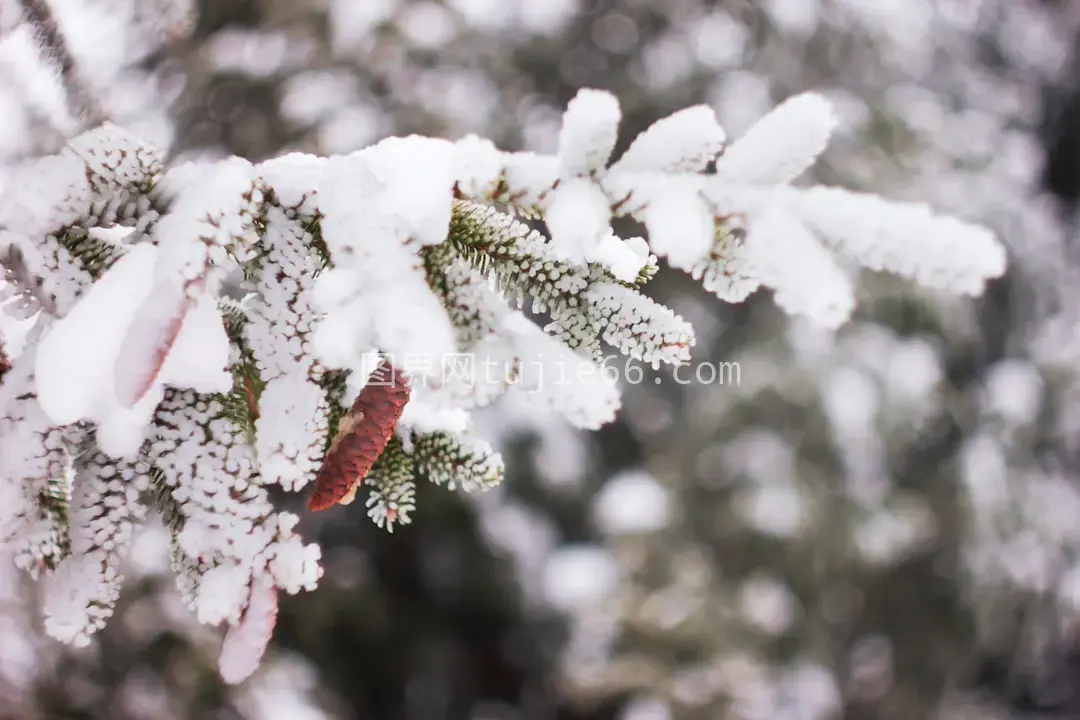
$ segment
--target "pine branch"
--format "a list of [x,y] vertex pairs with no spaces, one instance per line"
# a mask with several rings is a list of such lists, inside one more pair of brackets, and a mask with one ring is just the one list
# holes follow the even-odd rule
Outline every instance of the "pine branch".
[[108,118],[89,85],[80,73],[76,60],[70,50],[57,21],[47,0],[20,0],[26,22],[32,27],[45,53],[56,64],[59,76],[73,114],[81,120],[86,127],[94,127],[105,123]]
[[224,417],[244,428],[249,444],[255,444],[256,425],[259,415],[259,398],[266,385],[261,376],[253,354],[246,341],[244,331],[248,320],[246,311],[241,302],[231,298],[219,298],[219,306],[230,343],[234,346],[236,357],[231,368],[233,379],[233,388],[231,392],[217,396],[218,401],[222,404]]
[[469,443],[448,433],[413,434],[416,474],[432,483],[453,490],[460,486],[465,492],[485,491],[502,483],[504,470],[503,459],[486,442],[476,441]]
[[334,370],[325,372],[319,382],[320,387],[325,391],[329,402],[328,425],[328,431],[326,441],[326,449],[328,450],[333,438],[336,437],[341,420],[348,414],[349,408],[343,401],[347,392],[349,371]]
[[462,352],[472,351],[483,339],[495,333],[507,309],[504,301],[491,290],[483,275],[468,262],[459,258],[451,244],[445,243],[424,248],[422,255],[428,285],[446,308],[456,331],[458,348]]
[[490,207],[470,202],[458,201],[454,204],[448,240],[460,256],[484,274],[494,274],[498,289],[520,304],[526,296],[531,296],[538,311],[564,307],[578,307],[582,294],[593,280],[607,279],[603,268],[571,264],[557,258],[545,236],[511,216],[499,212]]
[[[369,488],[368,515],[387,530],[410,519],[418,476],[445,487],[481,491],[502,481],[502,460],[489,446],[466,435],[470,412],[517,383],[531,398],[583,429],[611,422],[619,405],[618,385],[589,356],[605,343],[641,361],[678,363],[688,359],[693,331],[677,314],[639,291],[656,270],[656,255],[696,276],[713,292],[734,302],[761,283],[774,290],[777,304],[830,325],[846,320],[855,299],[837,253],[936,286],[975,292],[1004,269],[1004,253],[989,233],[928,211],[834,189],[800,189],[787,184],[814,159],[828,127],[826,102],[813,96],[787,105],[718,160],[715,176],[703,171],[724,138],[711,110],[700,106],[656,123],[610,168],[620,114],[613,96],[583,90],[567,110],[557,156],[501,153],[488,141],[396,137],[367,150],[332,159],[294,154],[255,165],[240,158],[162,169],[161,154],[111,124],[81,135],[56,155],[26,165],[0,198],[4,279],[25,313],[46,312],[38,335],[14,364],[0,341],[0,460],[6,501],[0,509],[0,540],[31,573],[57,567],[46,608],[50,634],[77,643],[101,627],[119,585],[115,555],[140,507],[129,490],[150,485],[150,501],[173,531],[174,565],[183,596],[202,623],[230,625],[224,668],[234,680],[251,671],[270,631],[273,597],[314,587],[321,573],[318,548],[294,533],[299,517],[275,510],[268,484],[295,492],[314,480],[311,510],[350,501],[359,486]],[[46,4],[24,0],[69,84],[79,79]],[[456,377],[418,365],[464,352],[503,371],[496,378]],[[618,239],[609,222],[622,214],[644,223],[650,238]],[[527,298],[552,321],[544,330],[506,304]],[[372,356],[396,377],[357,377],[363,389],[352,403],[350,376],[369,376]],[[520,220],[524,215],[545,221],[550,239]],[[242,274],[243,301],[226,297]],[[132,228],[129,235],[102,234],[114,224]],[[508,205],[513,215],[463,198]],[[70,488],[75,450],[81,474]],[[93,447],[75,446],[92,429]],[[414,382],[439,372],[446,382]],[[754,239],[743,244],[737,226]]]
[[410,524],[411,514],[415,509],[415,464],[412,455],[406,451],[399,437],[395,434],[390,439],[385,449],[364,480],[364,485],[371,490],[366,502],[369,517],[380,527],[392,532],[396,524]]
[[[543,235],[510,216],[486,207],[460,201],[455,204],[451,220],[450,245],[482,272],[493,274],[500,290],[520,303],[526,294],[533,295],[533,311],[548,311],[554,321],[550,327],[568,347],[586,349],[597,359],[601,354],[599,339],[603,339],[625,355],[653,363],[686,361],[694,341],[692,328],[674,313],[639,292],[635,283],[620,282],[600,264],[578,265],[559,260]],[[638,275],[645,280],[656,270],[654,266]]]
[[148,486],[145,492],[147,504],[156,509],[164,525],[168,529],[174,538],[183,528],[185,520],[181,504],[173,497],[173,488],[168,484],[165,474],[160,468],[152,466],[147,474]]
[[71,227],[60,233],[57,237],[58,242],[72,255],[93,278],[97,279],[126,251],[125,247],[101,237],[94,237],[88,230],[78,227]]
[[704,288],[728,302],[741,302],[760,286],[753,276],[753,269],[749,262],[744,244],[746,232],[740,225],[720,219],[716,222],[714,239],[707,255],[700,259],[691,270],[691,277],[702,282]]
[[325,240],[322,238],[320,224],[321,216],[316,214],[307,221],[303,228],[305,232],[310,234],[312,238],[311,247],[317,254],[320,260],[320,266],[316,272],[317,273],[332,267],[332,262],[329,250],[326,245]]
[[46,554],[43,558],[44,566],[52,570],[70,553],[70,538],[69,511],[71,496],[71,466],[69,464],[54,473],[50,474],[37,499],[40,510],[39,519],[48,526],[55,529],[55,550]]

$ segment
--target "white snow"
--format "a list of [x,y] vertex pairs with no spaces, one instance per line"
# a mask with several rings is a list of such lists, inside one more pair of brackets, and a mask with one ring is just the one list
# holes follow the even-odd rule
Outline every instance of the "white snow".
[[[404,224],[406,233],[423,245],[438,244],[446,238],[450,219],[456,157],[453,144],[444,140],[414,136],[403,138],[389,138],[359,153],[360,157],[382,185],[383,191],[372,198],[370,208],[377,208],[377,213]],[[417,168],[423,168],[423,172],[416,172]]]
[[320,424],[325,425],[327,409],[324,393],[319,386],[308,381],[307,376],[296,372],[276,377],[268,381],[259,398],[259,416],[256,422],[255,448],[263,483],[277,483],[287,490],[294,491],[301,489],[312,479],[321,465],[325,435],[318,432]]
[[572,178],[562,182],[556,190],[552,201],[545,214],[545,220],[552,239],[552,247],[559,258],[579,263],[592,254],[610,233],[610,210],[608,198],[600,187],[588,180],[580,178]]
[[617,99],[606,91],[583,89],[577,93],[568,105],[563,117],[563,124],[559,135],[558,154],[560,161],[560,176],[565,180],[580,176],[587,176],[602,169],[608,161],[617,141],[618,129],[621,118],[621,110]]
[[193,299],[172,347],[166,356],[161,371],[161,382],[175,388],[193,389],[197,392],[207,394],[228,392],[232,387],[232,377],[228,369],[230,364],[230,342],[216,300],[206,292],[199,292]]
[[610,173],[629,172],[696,172],[702,170],[722,149],[727,138],[712,109],[704,105],[697,105],[676,112],[655,122],[638,136],[627,150],[611,168]]
[[56,322],[42,340],[35,368],[36,385],[40,404],[52,421],[59,425],[67,425],[86,419],[103,417],[116,403],[113,389],[116,365],[127,330],[145,299],[153,289],[155,246],[140,243],[110,268],[66,317]]
[[677,181],[664,184],[663,190],[648,197],[647,206],[640,214],[648,229],[652,249],[659,255],[666,257],[672,267],[688,271],[708,252],[713,243],[715,232],[713,215],[703,198],[696,192],[697,186],[694,178],[686,178],[681,182]]
[[623,282],[634,282],[649,260],[649,247],[642,238],[631,238],[624,240],[613,234],[608,234],[596,245],[586,252],[585,259],[589,262],[597,263],[608,269],[615,278]]
[[836,124],[836,118],[828,101],[816,93],[806,93],[788,98],[756,123],[727,149],[717,163],[717,177],[724,182],[753,185],[773,185],[791,182],[808,169],[825,149]]
[[792,315],[802,315],[827,328],[837,328],[849,318],[855,306],[854,288],[846,273],[837,263],[835,259],[794,216],[778,210],[752,218],[750,226],[750,234],[746,241],[748,260],[756,270],[760,282],[775,291],[775,300],[779,306]]

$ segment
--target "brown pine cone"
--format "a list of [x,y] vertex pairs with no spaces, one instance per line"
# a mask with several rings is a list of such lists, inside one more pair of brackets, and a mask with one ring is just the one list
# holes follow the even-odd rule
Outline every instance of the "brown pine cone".
[[384,450],[410,397],[410,390],[406,378],[384,358],[348,413],[341,419],[337,431],[315,480],[315,490],[308,503],[309,509],[313,511],[325,510],[338,503],[347,504],[352,501],[356,489]]

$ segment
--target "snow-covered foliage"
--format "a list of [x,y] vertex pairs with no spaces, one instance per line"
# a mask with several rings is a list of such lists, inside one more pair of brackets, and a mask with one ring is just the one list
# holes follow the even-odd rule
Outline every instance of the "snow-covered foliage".
[[169,90],[161,75],[147,67],[146,59],[190,33],[194,25],[195,0],[1,0],[0,9],[0,163],[56,151],[71,135],[94,124],[97,118],[107,117],[155,143],[171,143],[174,132],[166,100]]
[[[278,593],[313,588],[321,574],[319,547],[297,536],[298,516],[274,508],[270,485],[296,492],[321,482],[326,465],[351,480],[335,500],[349,500],[359,484],[370,486],[369,515],[382,526],[408,522],[419,479],[469,492],[500,483],[503,463],[470,429],[469,412],[513,389],[583,429],[612,421],[619,406],[618,384],[600,367],[605,345],[654,366],[689,362],[694,330],[681,317],[640,292],[662,257],[732,303],[765,285],[784,309],[835,329],[855,308],[851,274],[858,265],[890,271],[939,289],[974,295],[1005,270],[1005,252],[988,230],[931,211],[837,188],[801,188],[790,184],[822,153],[835,121],[824,98],[807,93],[782,104],[731,144],[710,109],[697,106],[656,122],[612,164],[620,119],[619,103],[607,92],[583,89],[566,108],[556,155],[504,152],[474,135],[455,142],[415,136],[388,139],[362,151],[328,158],[291,153],[257,164],[238,158],[165,167],[159,152],[111,123],[79,135],[61,152],[15,168],[0,193],[0,260],[20,313],[36,320],[23,348],[4,363],[0,398],[0,540],[16,548],[18,564],[32,573],[47,572],[46,626],[55,637],[84,644],[112,612],[133,527],[149,506],[171,528],[180,589],[201,623],[230,626],[221,659],[223,677],[238,682],[253,670],[272,630]],[[375,429],[369,389],[387,381],[409,388]],[[640,222],[649,239],[620,240],[610,226],[618,216]],[[543,329],[521,310],[526,299],[551,322]],[[376,446],[364,464],[338,449]],[[378,432],[379,443],[355,443]],[[543,219],[548,236],[530,224]]]

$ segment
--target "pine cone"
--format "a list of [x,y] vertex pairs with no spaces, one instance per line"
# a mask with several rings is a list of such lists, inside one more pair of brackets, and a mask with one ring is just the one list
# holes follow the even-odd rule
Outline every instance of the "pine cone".
[[315,490],[308,503],[309,509],[316,511],[325,510],[338,503],[347,504],[351,502],[357,487],[383,452],[410,397],[410,389],[404,376],[384,359],[357,398],[349,412],[341,419],[337,431],[315,480]]

